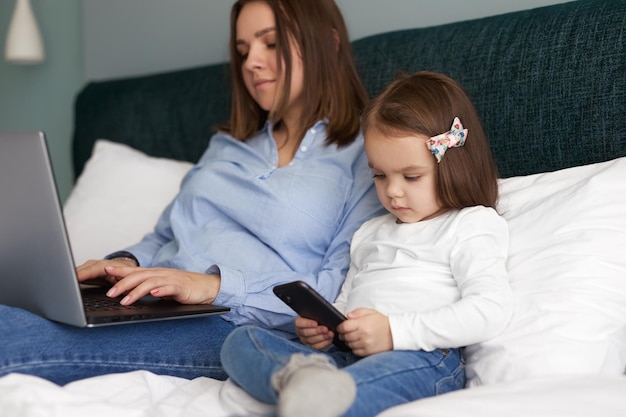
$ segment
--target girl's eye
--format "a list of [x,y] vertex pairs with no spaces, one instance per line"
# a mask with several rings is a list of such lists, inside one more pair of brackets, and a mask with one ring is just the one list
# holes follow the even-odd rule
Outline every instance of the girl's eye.
[[270,49],[275,49],[276,47],[276,43],[267,43],[267,47]]
[[377,173],[373,173],[372,176],[375,180],[377,179],[381,179],[385,178],[385,175],[383,174]]
[[410,182],[414,182],[418,180],[421,177],[417,176],[405,176],[406,181]]

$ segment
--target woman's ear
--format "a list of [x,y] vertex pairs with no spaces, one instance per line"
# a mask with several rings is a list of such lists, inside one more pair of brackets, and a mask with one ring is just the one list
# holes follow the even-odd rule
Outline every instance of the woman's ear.
[[332,29],[333,36],[335,40],[336,48],[336,52],[338,52],[341,44],[340,38],[338,33],[336,29]]

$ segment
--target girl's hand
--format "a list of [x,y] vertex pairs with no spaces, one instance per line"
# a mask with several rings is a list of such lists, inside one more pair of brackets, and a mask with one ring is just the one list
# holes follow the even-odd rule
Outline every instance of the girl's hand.
[[[112,298],[126,294],[120,303],[124,305],[130,305],[143,296],[150,294],[156,297],[171,299],[184,304],[211,304],[216,298],[220,288],[221,279],[219,275],[211,275],[165,268],[145,268],[133,266],[122,266],[117,263],[111,264],[117,260],[111,260],[103,267],[107,277],[111,277],[114,284],[106,294]],[[79,272],[79,276],[85,279],[89,274],[85,272]]]
[[320,326],[315,320],[308,319],[298,316],[295,320],[296,333],[298,336],[302,344],[313,348],[319,350],[323,349],[332,343],[334,333],[324,326]]
[[337,329],[340,335],[340,339],[344,341],[351,349],[354,354],[358,356],[366,356],[381,352],[388,351],[393,349],[393,341],[388,318],[376,310],[370,309],[359,308],[347,314],[347,320],[340,324]]

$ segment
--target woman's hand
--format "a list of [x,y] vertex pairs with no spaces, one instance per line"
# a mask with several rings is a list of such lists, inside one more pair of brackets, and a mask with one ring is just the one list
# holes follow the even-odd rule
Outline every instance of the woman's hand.
[[302,344],[319,350],[323,349],[332,343],[334,335],[334,333],[324,326],[320,326],[315,320],[308,319],[298,316],[295,320],[296,333],[298,336]]
[[355,355],[364,357],[373,354],[391,350],[393,349],[393,341],[388,318],[377,310],[360,308],[347,314],[347,320],[343,322],[338,326],[337,330],[340,334],[339,338],[345,342]]
[[165,268],[144,268],[135,266],[132,261],[123,259],[111,259],[113,260],[89,261],[77,268],[78,280],[87,283],[91,280],[102,278],[113,285],[106,295],[112,298],[125,295],[121,301],[122,305],[130,305],[143,296],[150,294],[156,297],[171,299],[184,304],[211,304],[216,298],[220,288],[221,280],[220,275],[211,275]]
[[118,259],[102,260],[90,260],[81,265],[76,268],[77,276],[79,282],[88,284],[105,285],[114,285],[119,281],[119,277],[108,275],[105,269],[109,266],[118,267],[128,266],[135,267],[136,265],[133,261],[127,258],[116,258]]
[[108,275],[115,277],[119,281],[106,293],[110,297],[117,297],[125,293],[127,295],[119,302],[123,305],[130,305],[140,298],[148,294],[162,298],[171,299],[184,304],[211,304],[215,299],[219,291],[221,279],[219,275],[211,275],[166,268],[152,268],[107,266],[105,270]]

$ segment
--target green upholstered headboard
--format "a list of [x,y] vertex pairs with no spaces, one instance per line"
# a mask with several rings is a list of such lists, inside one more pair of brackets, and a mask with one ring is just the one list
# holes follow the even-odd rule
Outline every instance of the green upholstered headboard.
[[[541,8],[428,28],[403,30],[375,35],[354,41],[353,46],[358,67],[370,95],[374,95],[400,71],[434,70],[445,73],[460,81],[473,99],[481,115],[502,177],[549,171],[626,156],[626,32],[626,0],[581,0]],[[76,175],[80,173],[96,139],[103,138],[128,144],[151,155],[196,161],[206,147],[214,125],[227,120],[230,109],[230,90],[226,63],[192,69],[126,79],[90,83],[78,94],[75,105],[74,159]]]
[[127,144],[152,156],[164,157],[195,162],[206,148],[213,131],[213,125],[226,121],[230,112],[229,66],[225,64],[214,65],[153,75],[89,83],[80,91],[75,101],[75,126],[73,142],[73,158],[75,175],[78,176],[90,155],[95,141],[101,138]]
[[354,42],[358,65],[371,95],[375,93],[391,80],[399,69],[414,71],[425,69],[442,72],[456,79],[466,88],[477,107],[496,158],[501,175],[505,177],[553,170],[602,161],[626,155],[626,17],[626,1],[605,0],[601,1],[579,1],[431,28],[400,31],[371,37]]

